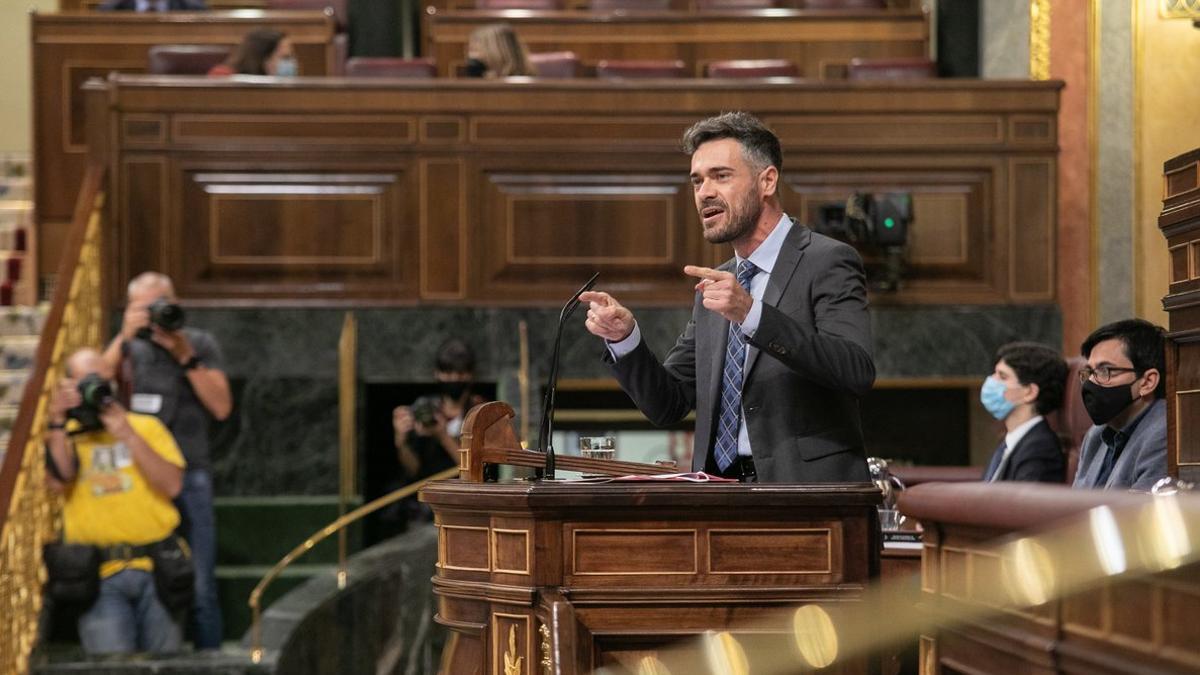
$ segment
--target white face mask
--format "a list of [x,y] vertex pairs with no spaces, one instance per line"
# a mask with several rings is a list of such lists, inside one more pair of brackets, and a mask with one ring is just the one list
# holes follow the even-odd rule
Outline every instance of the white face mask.
[[463,418],[460,416],[448,421],[446,426],[446,430],[449,435],[453,437],[460,437],[463,424]]
[[275,75],[279,77],[293,77],[298,75],[298,64],[294,57],[282,57],[277,60],[275,70]]

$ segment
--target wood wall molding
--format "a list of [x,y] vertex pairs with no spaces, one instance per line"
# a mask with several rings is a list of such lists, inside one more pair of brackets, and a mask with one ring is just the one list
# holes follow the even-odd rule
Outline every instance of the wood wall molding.
[[1160,244],[1168,251],[1170,264],[1168,293],[1163,297],[1163,307],[1169,314],[1167,355],[1168,467],[1171,476],[1194,482],[1200,480],[1200,445],[1191,439],[1196,435],[1191,433],[1200,421],[1200,342],[1196,337],[1200,330],[1200,148],[1171,159],[1164,163],[1162,209],[1158,224],[1164,239]]
[[[90,78],[106,78],[111,72],[142,73],[147,69],[149,47],[160,44],[210,44],[237,46],[247,32],[260,27],[271,27],[286,31],[294,46],[301,69],[306,74],[325,75],[333,62],[335,26],[333,19],[318,11],[266,11],[246,8],[237,12],[171,13],[97,12],[31,13],[35,179],[35,202],[39,218],[48,221],[70,219],[86,161],[85,114],[82,84]],[[121,130],[128,141],[150,142],[142,132],[148,119],[130,118]],[[39,254],[41,269],[56,269],[58,250],[43,249]],[[151,134],[155,142],[162,141],[162,131]],[[72,0],[75,7],[91,0]]]
[[118,76],[92,91],[113,132],[96,151],[110,160],[114,172],[116,249],[123,275],[154,267],[173,275],[182,296],[195,301],[555,304],[597,270],[607,288],[638,304],[687,305],[692,287],[679,271],[687,263],[715,264],[729,256],[728,250],[703,241],[678,139],[695,120],[737,105],[761,115],[780,134],[785,153],[782,196],[786,211],[810,223],[823,205],[837,203],[856,191],[912,193],[914,210],[907,276],[901,291],[875,299],[887,303],[1043,303],[1055,300],[1055,83],[956,81],[818,84],[806,82],[372,82],[303,77],[287,84],[145,76]]
[[803,77],[818,79],[837,73],[844,75],[844,65],[853,58],[920,57],[928,56],[929,27],[927,15],[918,9],[879,11],[807,11],[787,8],[704,12],[650,11],[619,13],[564,11],[515,12],[503,10],[439,11],[433,6],[422,16],[423,54],[436,58],[439,75],[452,78],[464,64],[468,37],[478,27],[499,22],[510,24],[532,52],[570,51],[575,52],[587,70],[603,59],[682,59],[696,76],[703,76],[708,62],[729,59],[785,58],[797,64]]

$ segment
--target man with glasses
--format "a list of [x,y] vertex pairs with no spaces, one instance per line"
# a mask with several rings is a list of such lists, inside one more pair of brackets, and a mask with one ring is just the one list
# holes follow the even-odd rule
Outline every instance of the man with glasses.
[[1165,396],[1165,344],[1164,329],[1141,319],[1129,319],[1108,324],[1096,330],[1082,343],[1081,350],[1088,363],[1080,372],[1084,406],[1095,425],[1084,438],[1074,484],[1077,488],[1124,489],[1147,491],[1160,479],[1167,475],[1167,426]]

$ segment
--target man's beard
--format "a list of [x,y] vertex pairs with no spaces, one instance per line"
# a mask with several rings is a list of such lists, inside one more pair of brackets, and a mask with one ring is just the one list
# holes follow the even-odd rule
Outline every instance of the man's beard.
[[[716,226],[703,229],[703,236],[709,243],[718,244],[726,243],[738,240],[753,231],[762,212],[763,207],[759,196],[759,192],[756,185],[741,203],[738,209],[730,210],[726,204],[726,214],[727,220],[724,227]],[[712,204],[703,204],[700,210],[702,215],[703,208]]]

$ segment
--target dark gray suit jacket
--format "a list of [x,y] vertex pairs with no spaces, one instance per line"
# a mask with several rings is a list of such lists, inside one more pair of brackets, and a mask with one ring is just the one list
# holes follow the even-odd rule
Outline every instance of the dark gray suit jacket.
[[[1065,481],[1066,461],[1059,438],[1044,419],[1031,428],[1018,442],[1001,471],[1001,476],[995,480],[1062,483]],[[1002,446],[995,451],[983,476],[983,480],[992,480],[992,476],[1003,457],[1004,450]]]
[[[875,375],[862,259],[852,247],[795,224],[783,243],[764,294],[761,321],[750,343],[761,350],[748,360],[743,387],[743,407],[757,473],[763,482],[868,482],[858,402],[872,387]],[[711,458],[729,322],[702,306],[702,297],[697,293],[691,321],[661,364],[642,340],[641,345],[615,363],[609,358],[615,377],[650,421],[660,426],[677,423],[695,408],[696,418],[692,470],[712,470]],[[719,269],[731,271],[735,260],[729,260]]]
[[1167,420],[1165,400],[1160,399],[1155,401],[1138,424],[1132,435],[1126,443],[1107,480],[1102,485],[1098,478],[1107,448],[1101,436],[1104,425],[1093,426],[1087,433],[1081,445],[1079,462],[1073,486],[1079,488],[1129,489],[1147,491],[1160,479],[1167,476]]

